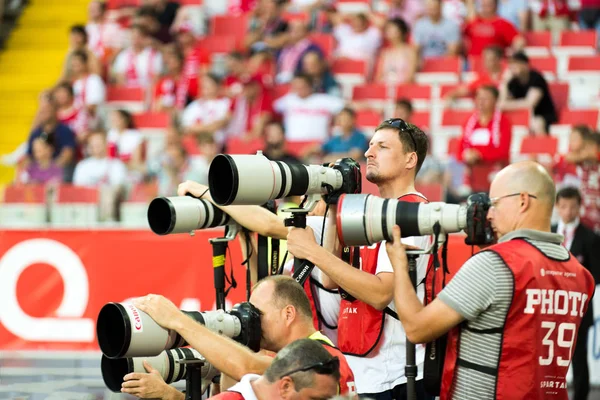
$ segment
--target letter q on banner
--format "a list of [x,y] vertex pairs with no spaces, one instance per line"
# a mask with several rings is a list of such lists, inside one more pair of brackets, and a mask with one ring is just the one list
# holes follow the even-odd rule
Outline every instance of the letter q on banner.
[[[81,342],[92,342],[94,338],[94,321],[88,318],[81,318],[86,309],[88,301],[88,278],[85,268],[77,254],[67,246],[57,241],[46,239],[30,239],[17,244],[8,250],[0,261],[0,322],[13,334],[23,339],[32,341]],[[29,266],[36,263],[43,263],[53,266],[59,273],[64,283],[64,293],[62,301],[56,311],[57,318],[43,318],[33,317],[25,313],[19,304],[17,296],[17,283],[22,272]]]

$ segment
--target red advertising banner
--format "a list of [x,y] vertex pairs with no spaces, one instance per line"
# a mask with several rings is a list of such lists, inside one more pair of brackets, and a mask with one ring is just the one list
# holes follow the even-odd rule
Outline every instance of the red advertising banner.
[[[184,310],[210,310],[214,308],[215,296],[212,267],[212,250],[208,239],[222,234],[220,230],[198,231],[194,236],[184,235],[158,236],[148,231],[113,230],[71,231],[50,230],[44,231],[0,231],[0,350],[98,350],[95,329],[96,318],[101,307],[108,302],[120,302],[150,293],[163,294]],[[237,285],[228,295],[227,300],[230,305],[245,300],[245,267],[241,265],[241,254],[238,240],[230,242],[226,265],[228,275],[232,265]],[[455,270],[471,255],[471,248],[464,245],[463,236],[450,236],[449,259],[451,270]]]

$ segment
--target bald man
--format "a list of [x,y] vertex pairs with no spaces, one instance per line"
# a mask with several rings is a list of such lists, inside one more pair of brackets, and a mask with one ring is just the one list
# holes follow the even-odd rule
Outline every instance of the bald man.
[[594,277],[561,245],[563,237],[550,231],[550,222],[555,195],[554,183],[544,168],[533,162],[521,162],[505,167],[495,178],[490,187],[491,205],[488,217],[498,242],[470,258],[433,302],[424,307],[419,301],[409,279],[406,255],[400,243],[400,229],[395,227],[393,243],[387,243],[387,249],[395,274],[395,303],[399,318],[405,328],[409,340],[415,343],[425,343],[448,333],[448,345],[442,380],[441,399],[567,399],[566,377],[580,324],[594,291]]

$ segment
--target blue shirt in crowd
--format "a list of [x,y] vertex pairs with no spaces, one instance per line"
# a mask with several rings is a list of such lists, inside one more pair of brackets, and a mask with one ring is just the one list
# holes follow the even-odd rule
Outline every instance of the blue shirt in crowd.
[[325,154],[338,153],[345,153],[351,150],[355,149],[359,149],[362,151],[366,151],[368,148],[368,141],[365,135],[359,130],[355,129],[351,134],[352,135],[346,137],[341,135],[335,136],[330,139],[323,145],[322,149]]
[[[76,149],[76,141],[74,132],[67,126],[58,122],[53,132],[46,132],[50,134],[54,133],[54,151],[53,158],[56,159],[60,154],[64,148],[71,148]],[[33,141],[42,135],[44,131],[41,126],[32,131],[29,137],[28,141],[27,154],[32,158],[32,147]]]

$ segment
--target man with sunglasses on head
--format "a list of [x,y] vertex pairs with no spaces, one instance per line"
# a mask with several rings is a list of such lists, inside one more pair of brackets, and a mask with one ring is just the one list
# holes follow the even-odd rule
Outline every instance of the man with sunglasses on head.
[[[317,331],[313,324],[311,308],[308,298],[302,286],[291,277],[277,275],[264,278],[254,286],[249,301],[261,313],[261,349],[271,352],[278,352],[295,340],[309,338],[339,360],[338,389],[335,393],[348,394],[354,393],[354,377],[345,357],[326,336]],[[150,316],[155,322],[167,329],[175,330],[215,368],[238,382],[247,374],[264,374],[273,362],[273,357],[262,353],[255,353],[231,339],[212,331],[183,314],[174,304],[162,296],[149,295],[135,300],[135,305]],[[183,394],[167,384],[156,374],[143,374],[134,373],[124,376],[123,392],[143,398],[159,398],[164,400],[183,399]]]
[[339,359],[333,356],[315,341],[308,339],[300,339],[293,342],[282,349],[278,353],[262,376],[254,374],[248,374],[243,377],[240,382],[218,395],[211,397],[211,399],[228,400],[261,400],[265,399],[274,400],[294,399],[301,400],[323,400],[331,398],[337,394],[337,383],[340,377],[340,366]]
[[424,307],[416,296],[410,281],[406,254],[400,242],[400,228],[394,227],[393,243],[388,243],[387,250],[395,271],[395,298],[398,314],[412,343],[426,343],[450,331],[442,380],[441,399],[470,399],[487,400],[504,398],[533,400],[568,399],[566,379],[580,324],[594,292],[594,278],[562,244],[563,236],[551,232],[551,218],[555,196],[554,182],[545,169],[535,162],[527,161],[510,165],[499,172],[490,186],[491,206],[487,216],[497,240],[496,244],[473,256],[467,261],[432,303]]
[[[358,253],[342,250],[337,237],[337,205],[331,204],[324,247],[318,246],[310,229],[291,228],[288,237],[288,251],[295,257],[308,260],[320,268],[323,274],[323,282],[327,288],[339,288],[343,294],[338,323],[338,346],[346,355],[354,374],[359,395],[377,400],[406,399],[405,361],[406,353],[404,330],[396,315],[393,299],[394,279],[392,266],[382,243],[360,249]],[[421,129],[398,118],[383,121],[376,129],[365,155],[367,161],[366,178],[377,185],[381,197],[413,202],[427,202],[426,198],[415,190],[415,177],[427,154],[428,138]],[[426,398],[422,382],[425,346],[417,346],[416,355],[418,369],[417,382],[417,400]],[[420,283],[424,279],[430,260],[430,256],[420,256],[417,262],[417,278]],[[405,243],[425,249],[432,242],[430,237],[403,238]],[[423,298],[424,286],[419,284],[419,295]]]

